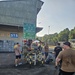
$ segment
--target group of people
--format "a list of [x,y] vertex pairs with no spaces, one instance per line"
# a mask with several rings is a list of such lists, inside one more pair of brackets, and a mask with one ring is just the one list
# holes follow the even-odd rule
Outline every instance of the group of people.
[[[20,44],[18,43],[17,42],[14,46],[15,58],[15,66],[21,65],[22,64],[21,61],[21,56],[23,53],[24,57],[28,54],[28,53],[33,51],[32,48],[32,40],[27,40],[29,41],[25,41],[23,47],[22,45],[22,50],[20,50]],[[37,47],[40,52],[42,49],[41,44]]]
[[[32,43],[31,45],[32,41],[30,39],[29,42],[25,42],[23,47],[21,48],[24,50],[20,50],[20,45],[21,44],[17,43],[14,45],[15,57],[16,57],[15,60],[15,66],[17,66],[21,64],[22,64],[21,61],[21,56],[23,52],[24,56],[26,56],[30,51],[31,53],[31,49]],[[47,58],[49,50],[49,47],[47,43],[46,43],[44,47],[44,51],[43,51],[45,55],[45,60]],[[38,51],[36,50],[42,51],[42,48],[41,43],[40,43],[37,48],[39,48],[34,50]],[[33,50],[32,49],[32,51],[33,51]]]
[[[62,46],[61,46],[59,42],[55,48],[54,48],[55,62],[55,68],[58,68],[59,66],[59,74],[57,75],[73,75],[75,72],[75,50],[73,50],[70,42],[64,42]],[[47,43],[44,48],[45,50],[45,57],[47,58],[49,52],[49,48]]]
[[55,65],[56,69],[57,67],[60,63],[59,74],[60,75],[73,75],[75,71],[75,49],[74,51],[71,47],[71,43],[69,42],[64,42],[62,47],[60,47],[60,43],[59,42],[57,48],[56,46],[54,50],[55,54],[55,58],[56,60]]
[[[64,42],[62,47],[61,47],[59,42],[58,45],[54,48],[55,58],[56,59],[55,63],[55,67],[56,69],[59,64],[60,66],[59,71],[59,75],[73,75],[75,71],[75,50],[72,50],[71,45],[71,43],[69,42]],[[17,43],[14,47],[16,57],[15,62],[15,66],[17,66],[23,63],[19,62],[21,61],[21,51],[19,47],[20,47],[19,43]],[[49,47],[47,43],[44,47],[45,55],[45,60],[47,58],[49,51]]]

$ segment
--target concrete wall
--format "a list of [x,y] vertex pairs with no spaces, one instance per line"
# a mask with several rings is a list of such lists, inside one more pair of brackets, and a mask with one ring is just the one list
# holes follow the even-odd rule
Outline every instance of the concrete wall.
[[14,63],[15,58],[15,54],[13,53],[0,53],[0,66],[2,66],[13,65]]
[[[15,63],[15,53],[0,53],[0,67],[9,66],[14,66],[15,65],[14,61]],[[24,56],[21,56],[21,62],[24,64],[27,62],[24,60]]]
[[24,23],[28,23],[35,24],[36,26],[37,12],[38,12],[37,8],[41,9],[42,3],[40,0],[21,0],[23,1],[20,0],[18,1],[1,1],[0,4],[0,24],[9,25],[19,26],[23,26]]
[[[38,9],[41,9],[41,7],[43,3],[42,1],[38,0],[19,0],[13,1],[15,0],[11,1],[13,0],[10,0],[6,1],[0,1],[0,26],[3,25],[5,25],[5,28],[6,29],[0,28],[0,40],[12,40],[22,42],[23,36],[23,32],[21,31],[15,31],[15,27],[13,28],[7,27],[9,28],[6,27],[7,25],[12,26],[14,26],[23,27],[24,23],[28,23],[36,25],[37,15],[38,11],[39,13]],[[10,33],[17,33],[19,37],[17,38],[10,38]]]
[[[13,41],[22,43],[23,37],[23,32],[19,31],[15,31],[15,29],[14,27],[12,31],[8,30],[10,29],[9,27],[7,31],[1,30],[0,31],[0,40],[15,40]],[[10,37],[10,33],[14,33],[18,34],[18,38],[12,38]]]
[[[17,28],[13,27],[9,27],[9,25],[7,28],[7,26],[3,28],[0,28],[0,51],[13,51],[14,44],[17,42],[21,43],[19,44],[22,46],[23,34],[23,33],[22,29],[15,27]],[[17,36],[19,37],[13,37],[12,39],[11,35],[12,33],[15,34],[19,35]],[[22,50],[22,48],[21,46],[21,50]]]
[[[38,0],[18,0],[14,1],[10,0],[12,1],[8,0],[10,1],[0,1],[0,40],[11,40],[12,41],[13,40],[15,42],[20,42],[21,45],[22,43],[23,37],[23,33],[24,32],[20,31],[14,27],[15,28],[6,27],[7,25],[11,26],[16,26],[21,27],[25,24],[23,23],[28,23],[36,25],[37,15],[40,10],[43,3],[42,1]],[[14,63],[15,56],[14,53],[0,53],[0,66],[5,65],[15,64]],[[10,33],[17,33],[18,34],[18,38],[12,38],[10,37]],[[1,25],[6,25],[5,27],[1,28]],[[9,49],[8,47],[7,51]],[[6,44],[5,46],[7,47]]]
[[[37,15],[38,11],[39,13],[38,9],[41,9],[41,7],[43,3],[42,1],[38,0],[19,0],[13,1],[15,0],[11,1],[13,0],[10,0],[6,1],[0,1],[0,25],[4,25],[8,26],[6,25],[13,26],[23,27],[24,23],[28,23],[36,25]],[[7,29],[8,30],[1,28],[0,31],[0,40],[4,40],[2,39],[7,40],[12,40],[22,42],[23,36],[23,35],[22,31],[17,32],[19,31],[17,31],[15,32],[13,27],[12,30],[9,26]],[[12,32],[13,33],[16,33],[20,36],[17,38],[10,38],[10,35],[8,35]]]

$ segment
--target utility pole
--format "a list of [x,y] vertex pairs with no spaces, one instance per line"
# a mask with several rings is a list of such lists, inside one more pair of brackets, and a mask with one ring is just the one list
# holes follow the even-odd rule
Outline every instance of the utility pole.
[[48,28],[48,34],[49,36],[50,27],[49,25]]
[[49,36],[50,26],[48,26],[48,38],[47,42],[49,45]]

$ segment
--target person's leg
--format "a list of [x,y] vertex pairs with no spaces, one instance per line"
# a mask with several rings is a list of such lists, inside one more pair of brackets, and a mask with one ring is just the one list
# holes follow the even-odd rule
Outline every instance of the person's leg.
[[45,60],[46,58],[46,51],[45,53]]
[[73,72],[68,72],[68,75],[73,75],[75,73]]
[[19,65],[23,64],[21,62],[21,55],[19,55],[18,62]]
[[73,75],[75,73],[73,72],[65,72],[60,69],[59,74],[60,75]]
[[47,58],[48,54],[48,52],[45,52],[45,60]]
[[18,66],[18,56],[16,56],[15,61],[15,66]]
[[61,73],[61,69],[59,69],[59,74],[57,75],[61,75],[62,71]]
[[65,72],[61,75],[73,75],[75,73],[71,72]]

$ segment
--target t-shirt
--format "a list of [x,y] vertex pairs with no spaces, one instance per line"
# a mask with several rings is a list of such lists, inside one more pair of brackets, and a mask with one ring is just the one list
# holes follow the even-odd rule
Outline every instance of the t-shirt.
[[19,46],[20,45],[15,45],[14,47],[15,55],[20,55],[21,53]]
[[62,70],[66,72],[75,72],[75,50],[69,49],[61,51],[57,57],[61,59],[62,60],[62,64],[61,69]]
[[15,44],[14,49],[18,48],[18,45],[16,45]]
[[60,46],[56,46],[58,47],[55,47],[54,52],[55,52],[55,56],[56,58],[61,50],[62,52],[62,48]]
[[44,47],[45,51],[45,52],[49,52],[49,47],[47,45]]

